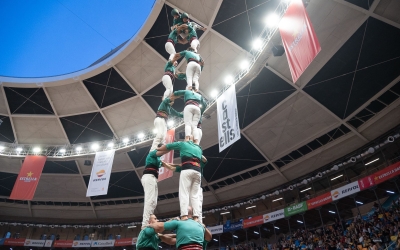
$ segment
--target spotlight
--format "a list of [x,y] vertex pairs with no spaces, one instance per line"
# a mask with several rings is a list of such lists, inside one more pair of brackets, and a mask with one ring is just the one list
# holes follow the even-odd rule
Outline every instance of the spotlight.
[[82,148],[83,147],[79,146],[76,148],[76,152],[77,150],[78,152],[82,150]]
[[221,214],[222,215],[231,213],[229,212],[224,212],[219,214]]
[[99,148],[99,144],[95,143],[93,145],[92,143],[91,149],[94,150],[98,150]]
[[123,143],[128,143],[129,142],[129,138],[125,138],[121,141],[123,141]]
[[107,146],[107,147],[111,148],[115,145],[114,144],[113,142],[109,142]]
[[279,16],[277,14],[273,13],[269,14],[265,20],[266,20],[266,24],[269,28],[273,28],[277,26],[279,23]]
[[158,130],[157,129],[153,129],[152,133],[153,132],[155,134],[157,134]]
[[210,94],[212,98],[213,96],[213,98],[217,97],[218,93],[218,91],[216,90],[212,90]]
[[33,152],[36,153],[38,153],[42,150],[38,147],[34,147],[36,148],[33,148]]
[[255,206],[246,207],[246,209],[249,209],[257,207],[254,205]]
[[234,235],[233,236],[233,237],[238,238],[238,236]]
[[216,239],[212,239],[217,242],[219,241]]
[[281,229],[278,227],[274,226],[275,229]]
[[248,69],[249,67],[249,62],[246,60],[245,60],[241,62],[240,67],[242,70]]
[[332,180],[334,180],[343,176],[343,174],[338,176],[337,176],[331,179]]
[[386,192],[392,194],[396,193],[395,192],[387,190]]
[[225,78],[224,82],[225,80],[225,84],[229,85],[233,83],[234,79],[231,75],[229,75]]
[[169,120],[167,123],[168,126],[173,126],[174,125],[174,121],[173,120]]
[[17,153],[18,152],[22,152],[20,151],[24,150],[20,147],[16,148]]
[[363,203],[359,201],[356,201],[357,204],[359,204],[363,205]]
[[4,146],[0,146],[0,151],[3,151],[5,147]]
[[304,192],[311,189],[311,187],[308,188],[300,191],[300,192]]
[[333,211],[328,210],[330,211],[327,212],[334,214],[336,213]]
[[274,200],[271,201],[273,202],[284,199],[282,197]]
[[255,231],[254,232],[255,234],[259,234],[259,232]]
[[303,222],[299,220],[297,220],[298,223],[303,224]]
[[252,45],[253,45],[253,49],[258,50],[260,50],[262,47],[262,40],[258,38],[255,40],[254,41]]
[[143,139],[144,138],[144,134],[143,133],[139,133],[137,137],[140,139]]
[[63,154],[64,153],[66,152],[66,149],[63,148],[58,151]]
[[375,159],[365,164],[366,165],[368,165],[379,160],[379,158],[378,158],[376,159]]

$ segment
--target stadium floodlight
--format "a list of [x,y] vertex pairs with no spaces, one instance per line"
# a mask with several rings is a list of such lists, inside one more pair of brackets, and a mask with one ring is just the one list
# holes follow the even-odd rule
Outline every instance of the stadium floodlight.
[[234,80],[233,76],[229,75],[227,76],[226,76],[224,80],[225,84],[230,85],[232,84]]
[[152,132],[155,134],[157,134],[158,130],[154,128]]
[[343,174],[338,176],[337,176],[331,179],[332,180],[334,180],[343,176]]
[[6,148],[4,146],[0,146],[0,151],[2,151]]
[[122,143],[128,143],[129,142],[129,138],[125,137],[125,139],[124,137],[122,141],[124,142]]
[[274,200],[271,201],[273,202],[284,199],[282,197]]
[[378,158],[376,159],[375,159],[365,164],[366,165],[368,165],[379,160],[379,158]]
[[140,139],[143,139],[144,137],[144,133],[139,133],[137,137]]
[[94,143],[93,145],[92,143],[91,149],[94,150],[98,150],[99,148],[99,144],[98,143]]
[[212,98],[213,96],[213,98],[217,97],[218,93],[218,91],[216,90],[212,90],[210,94]]
[[58,151],[63,154],[67,151],[65,150],[67,149],[63,148]]
[[363,203],[359,201],[356,201],[356,203],[363,205]]
[[265,20],[266,22],[267,27],[272,28],[276,27],[279,23],[279,17],[276,13],[272,13],[268,15]]
[[255,231],[254,232],[255,234],[259,234],[259,232]]
[[262,47],[262,40],[258,38],[255,40],[254,39],[252,46],[253,44],[253,49],[258,50],[260,50]]
[[299,220],[297,220],[298,223],[303,224],[303,222]]
[[219,241],[216,239],[212,239],[217,242]]
[[275,229],[281,229],[278,227],[274,226]]
[[243,60],[240,65],[240,68],[243,70],[247,70],[249,67],[249,62],[247,60]]
[[19,148],[16,148],[16,150],[18,153],[22,151],[23,149],[21,147],[17,147]]
[[396,193],[395,192],[387,190],[386,192],[392,194]]
[[76,151],[78,151],[78,152],[82,150],[82,148],[83,147],[80,146],[76,147]]
[[311,189],[311,187],[307,188],[303,190],[299,191],[301,192],[304,192]]
[[173,126],[174,125],[174,121],[172,120],[170,120],[167,122],[168,126]]
[[113,142],[109,142],[107,145],[107,147],[111,148],[115,145],[114,144]]
[[330,210],[328,212],[333,214],[337,213],[335,212]]

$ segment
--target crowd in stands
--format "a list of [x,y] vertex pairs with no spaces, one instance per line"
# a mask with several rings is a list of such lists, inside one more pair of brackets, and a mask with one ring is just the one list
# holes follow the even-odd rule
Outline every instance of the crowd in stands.
[[327,226],[311,230],[299,229],[290,235],[279,236],[278,243],[272,244],[265,242],[263,246],[256,244],[252,242],[240,244],[233,246],[227,246],[225,250],[305,250],[303,249],[312,250],[382,250],[386,249],[391,250],[400,250],[400,197],[392,202],[392,205],[384,210],[379,204],[375,203],[371,213],[363,217],[359,216],[351,220],[341,222],[337,219],[334,224]]

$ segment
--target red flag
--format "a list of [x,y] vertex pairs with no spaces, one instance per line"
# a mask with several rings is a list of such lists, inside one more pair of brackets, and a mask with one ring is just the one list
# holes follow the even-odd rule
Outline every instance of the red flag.
[[[173,176],[173,172],[166,168],[162,167],[161,167],[159,171],[158,181],[160,181],[164,180]],[[166,139],[166,143],[170,143],[174,142],[175,134],[175,129],[171,129],[167,131]],[[174,152],[173,150],[171,151],[163,156],[162,155],[162,160],[166,162],[167,163],[173,163],[174,156]]]
[[25,159],[13,188],[12,192],[9,199],[22,200],[32,200],[38,184],[47,156],[32,156],[28,155]]
[[289,65],[294,84],[320,51],[321,49],[319,42],[304,6],[302,0],[293,0],[287,10],[280,23],[279,28],[285,50]]
[[360,189],[360,190],[364,190],[370,187],[375,185],[375,183],[373,175],[371,175],[366,177],[365,177],[359,180],[358,181]]

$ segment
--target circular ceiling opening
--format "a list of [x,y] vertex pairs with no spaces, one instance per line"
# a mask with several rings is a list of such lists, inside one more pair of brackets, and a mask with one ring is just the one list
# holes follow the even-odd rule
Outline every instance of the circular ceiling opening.
[[5,1],[0,4],[0,33],[2,37],[0,41],[0,75],[11,77],[46,77],[62,75],[78,71],[87,68],[109,53],[114,53],[133,37],[137,34],[151,12],[155,1],[132,1],[128,0],[114,1],[90,1],[68,0],[29,2],[19,0],[15,1]]

